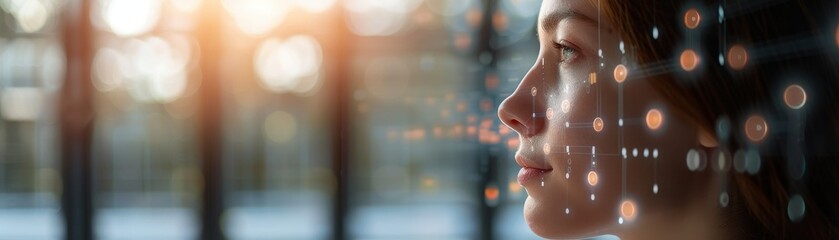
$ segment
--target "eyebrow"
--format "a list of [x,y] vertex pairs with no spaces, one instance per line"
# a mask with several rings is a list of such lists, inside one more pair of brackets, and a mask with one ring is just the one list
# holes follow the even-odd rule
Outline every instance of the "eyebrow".
[[561,21],[565,19],[577,19],[581,20],[586,23],[596,26],[597,25],[597,21],[585,15],[575,11],[571,10],[561,10],[557,11],[554,11],[550,13],[541,21],[542,29],[545,33],[549,33],[555,31]]

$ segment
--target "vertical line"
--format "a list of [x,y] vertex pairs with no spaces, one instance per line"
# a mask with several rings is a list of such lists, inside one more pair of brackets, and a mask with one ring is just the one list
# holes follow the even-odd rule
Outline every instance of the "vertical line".
[[63,215],[65,227],[65,239],[72,240],[95,239],[93,226],[94,218],[94,194],[92,182],[92,156],[91,149],[95,110],[93,103],[93,94],[92,85],[88,82],[91,77],[91,69],[93,46],[92,26],[90,20],[91,0],[74,0],[68,2],[62,14],[61,29],[63,49],[66,53],[66,60],[68,64],[64,77],[64,83],[60,93],[60,100],[57,104],[60,124],[61,173],[63,194],[61,194],[61,210]]

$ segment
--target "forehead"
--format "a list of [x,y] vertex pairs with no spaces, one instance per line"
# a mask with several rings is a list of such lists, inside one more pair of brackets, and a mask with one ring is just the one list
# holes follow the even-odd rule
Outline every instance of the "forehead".
[[549,14],[553,12],[562,11],[572,11],[577,12],[582,14],[596,19],[597,15],[597,7],[593,0],[543,0],[540,10],[539,17],[541,19],[545,17]]

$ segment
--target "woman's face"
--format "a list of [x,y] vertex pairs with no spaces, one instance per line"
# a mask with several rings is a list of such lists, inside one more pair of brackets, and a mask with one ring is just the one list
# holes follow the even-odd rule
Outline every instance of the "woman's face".
[[[614,28],[604,16],[598,16],[597,7],[587,0],[547,0],[542,2],[538,25],[540,48],[539,56],[514,92],[499,106],[499,117],[508,126],[518,133],[521,143],[514,159],[522,168],[519,174],[519,182],[529,193],[524,206],[525,219],[532,231],[545,238],[582,237],[603,234],[618,234],[640,225],[647,219],[666,219],[668,213],[697,199],[698,185],[695,180],[703,171],[691,172],[686,165],[686,155],[691,148],[699,149],[697,129],[665,102],[646,79],[633,75],[639,67],[634,64],[630,55],[631,45],[622,46],[619,30]],[[619,69],[618,64],[625,66],[626,72]]]

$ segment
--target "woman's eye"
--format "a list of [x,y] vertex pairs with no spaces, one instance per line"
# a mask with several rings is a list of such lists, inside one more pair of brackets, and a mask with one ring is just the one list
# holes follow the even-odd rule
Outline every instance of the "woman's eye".
[[560,58],[559,62],[565,62],[573,60],[576,56],[577,54],[577,50],[571,47],[561,43],[553,42],[554,47],[558,50],[560,54]]

